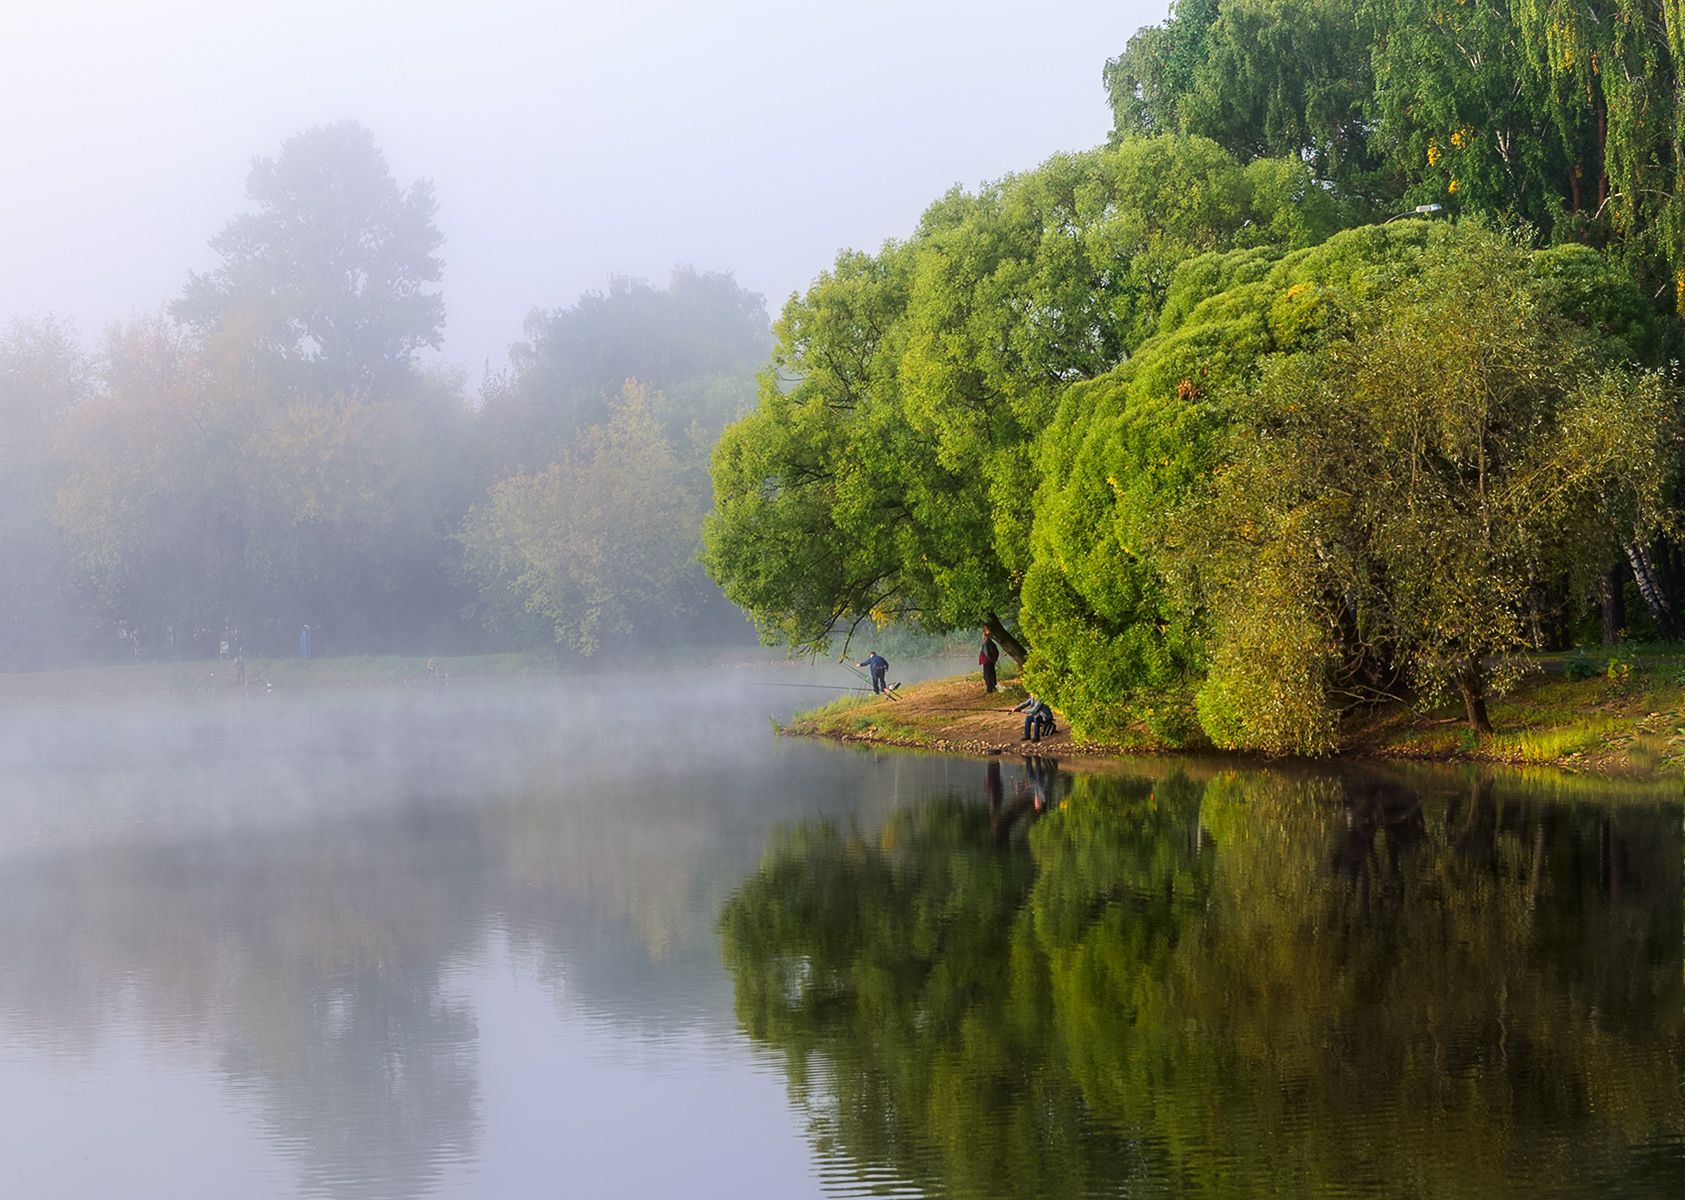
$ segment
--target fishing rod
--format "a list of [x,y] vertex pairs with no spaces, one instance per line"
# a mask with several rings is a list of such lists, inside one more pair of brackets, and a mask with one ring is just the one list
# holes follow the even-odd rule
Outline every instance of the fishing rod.
[[847,691],[852,692],[870,689],[855,686],[843,685],[788,683],[757,681],[747,681],[740,686],[759,686],[789,688],[801,688],[832,691]]

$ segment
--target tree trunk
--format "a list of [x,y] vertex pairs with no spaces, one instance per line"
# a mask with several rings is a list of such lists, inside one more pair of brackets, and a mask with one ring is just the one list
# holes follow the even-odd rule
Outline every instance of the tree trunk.
[[1493,730],[1487,710],[1485,694],[1485,681],[1478,662],[1470,662],[1464,669],[1459,685],[1466,706],[1468,723],[1471,729],[1480,734],[1491,734]]
[[1609,187],[1606,158],[1607,112],[1606,102],[1599,87],[1595,93],[1595,103],[1597,122],[1597,156],[1598,178],[1597,198],[1600,211],[1608,197]]
[[1625,546],[1625,552],[1641,595],[1663,642],[1678,641],[1678,627],[1671,598],[1663,585],[1646,549],[1638,543],[1630,543]]
[[1603,576],[1601,587],[1602,611],[1602,643],[1606,646],[1613,646],[1621,640],[1626,623],[1624,604],[1624,581],[1621,562],[1617,560]]
[[990,611],[985,616],[984,627],[1000,647],[1021,669],[1024,665],[1027,655],[1026,649],[1004,626],[996,614]]

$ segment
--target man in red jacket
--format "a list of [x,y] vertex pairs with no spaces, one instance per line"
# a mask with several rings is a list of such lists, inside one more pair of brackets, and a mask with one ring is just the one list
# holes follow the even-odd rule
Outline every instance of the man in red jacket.
[[982,643],[978,659],[981,668],[986,694],[993,694],[997,688],[996,667],[1000,653],[998,645],[994,641],[988,631],[984,628]]

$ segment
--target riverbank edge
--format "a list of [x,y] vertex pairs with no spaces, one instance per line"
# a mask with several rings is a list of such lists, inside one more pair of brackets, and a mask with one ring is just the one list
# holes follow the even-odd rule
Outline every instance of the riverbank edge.
[[[1398,704],[1360,714],[1342,724],[1339,750],[1327,760],[1295,760],[1226,753],[1236,764],[1363,759],[1536,768],[1645,781],[1676,779],[1685,774],[1685,682],[1674,682],[1684,674],[1671,660],[1655,659],[1623,674],[1568,681],[1560,670],[1537,670],[1489,706],[1496,733],[1480,738],[1467,728],[1459,705],[1419,711]],[[982,759],[1030,752],[1095,765],[1129,759],[1211,757],[1210,746],[1170,746],[1154,740],[1142,729],[1126,743],[1085,742],[1072,738],[1061,718],[1059,734],[1035,744],[1021,740],[1021,718],[1006,711],[1025,694],[1017,682],[1003,682],[995,696],[985,696],[976,672],[900,687],[897,698],[848,697],[803,713],[778,726],[780,734],[862,746],[924,751]]]

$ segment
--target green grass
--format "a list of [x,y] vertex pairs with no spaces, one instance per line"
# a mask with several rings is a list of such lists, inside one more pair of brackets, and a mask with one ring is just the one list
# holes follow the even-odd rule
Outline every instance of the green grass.
[[[1379,740],[1363,739],[1367,745],[1383,753],[1413,757],[1536,765],[1634,775],[1674,774],[1685,766],[1685,686],[1681,682],[1681,663],[1674,654],[1647,647],[1633,658],[1636,667],[1626,676],[1612,679],[1605,672],[1580,681],[1567,680],[1559,671],[1536,673],[1521,679],[1510,694],[1490,701],[1489,712],[1495,732],[1490,738],[1477,737],[1465,724],[1460,702],[1423,714],[1397,713],[1382,722],[1390,725]],[[1600,666],[1606,657],[1591,656]]]
[[1593,718],[1569,726],[1495,734],[1491,741],[1492,754],[1503,759],[1535,763],[1552,762],[1572,756],[1584,755],[1599,749],[1609,736],[1624,731],[1628,723],[1614,718]]
[[783,731],[830,737],[843,737],[871,732],[876,737],[889,739],[918,740],[926,735],[914,725],[884,715],[880,705],[875,713],[858,711],[882,698],[869,694],[848,694],[813,709],[797,711],[790,722],[779,728]]
[[877,697],[864,693],[843,694],[830,702],[807,709],[797,709],[792,718],[792,723],[804,721],[826,721],[840,717],[849,710],[858,708],[873,701]]

